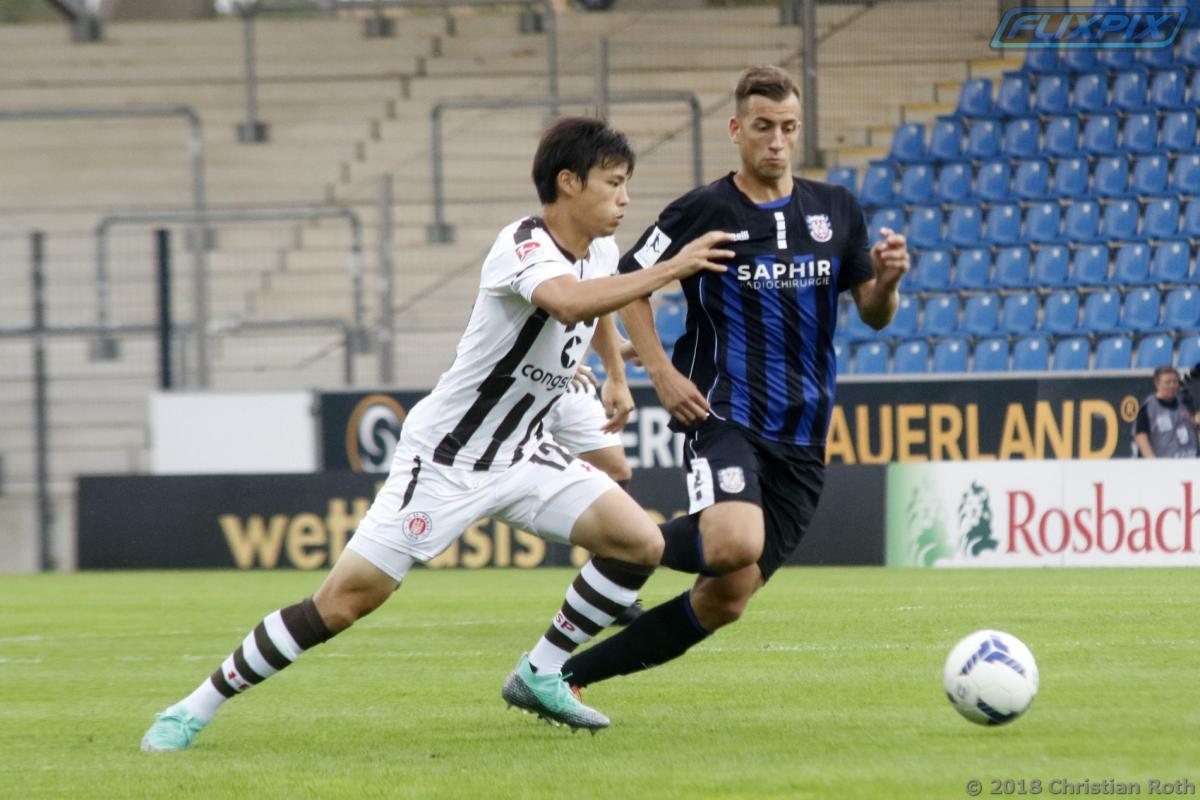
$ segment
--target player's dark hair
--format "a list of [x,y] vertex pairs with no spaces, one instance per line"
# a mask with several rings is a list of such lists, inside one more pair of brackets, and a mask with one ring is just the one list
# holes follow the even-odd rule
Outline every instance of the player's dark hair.
[[564,168],[579,176],[586,186],[588,172],[594,167],[607,168],[625,164],[631,176],[636,158],[625,135],[607,126],[602,120],[585,117],[565,117],[555,122],[542,136],[533,161],[532,176],[540,201],[544,204],[554,203],[558,197],[557,177]]
[[798,86],[788,73],[778,67],[770,66],[756,66],[744,70],[738,80],[735,91],[736,108],[739,115],[743,112],[747,99],[755,94],[776,102],[782,102],[792,93],[799,99],[800,93]]
[[1160,365],[1154,369],[1153,376],[1153,381],[1156,383],[1159,377],[1165,374],[1173,374],[1179,377],[1179,371],[1174,366],[1166,365]]

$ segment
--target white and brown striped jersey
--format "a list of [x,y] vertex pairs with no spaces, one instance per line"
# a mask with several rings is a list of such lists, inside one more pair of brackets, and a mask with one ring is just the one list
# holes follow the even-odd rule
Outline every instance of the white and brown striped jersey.
[[408,413],[401,437],[413,446],[428,453],[434,463],[483,471],[504,469],[519,461],[543,436],[541,422],[570,381],[589,346],[596,320],[565,325],[532,303],[532,293],[542,281],[570,274],[582,280],[615,275],[620,250],[611,236],[595,240],[581,258],[557,246],[540,217],[527,217],[502,229],[483,264],[480,289],[451,368],[441,376],[433,391]]

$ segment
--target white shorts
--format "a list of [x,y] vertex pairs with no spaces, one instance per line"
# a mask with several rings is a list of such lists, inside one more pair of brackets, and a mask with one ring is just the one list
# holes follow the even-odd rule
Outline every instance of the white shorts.
[[548,539],[567,543],[577,518],[601,495],[618,486],[607,474],[571,456],[551,440],[544,440],[525,460],[500,472],[478,472],[469,468],[447,467],[434,463],[429,455],[402,440],[395,453],[389,477],[346,546],[398,581],[402,580],[413,560],[427,562],[449,547],[477,519],[490,516]]
[[598,450],[623,446],[620,435],[615,433],[606,433],[602,430],[608,421],[604,406],[594,390],[590,389],[585,391],[568,389],[553,406],[543,421],[543,425],[556,441],[576,456]]

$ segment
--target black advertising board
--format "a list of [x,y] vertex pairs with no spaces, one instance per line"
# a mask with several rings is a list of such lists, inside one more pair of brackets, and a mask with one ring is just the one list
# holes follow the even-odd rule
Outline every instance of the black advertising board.
[[[370,503],[383,476],[340,471],[301,475],[153,476],[82,476],[78,482],[78,564],[80,569],[175,568],[325,568],[335,560]],[[797,564],[883,564],[884,554],[884,467],[832,467],[826,481],[826,491],[811,530],[792,561]],[[485,520],[472,525],[458,542],[429,565],[433,567],[523,567],[579,565],[587,558],[583,551],[552,543],[499,522]],[[656,520],[673,516],[687,508],[683,477],[677,469],[651,468],[637,472],[630,490]]]

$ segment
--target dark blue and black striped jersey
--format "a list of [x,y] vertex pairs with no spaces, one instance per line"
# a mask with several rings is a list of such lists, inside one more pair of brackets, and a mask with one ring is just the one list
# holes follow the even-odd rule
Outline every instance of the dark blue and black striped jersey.
[[833,344],[839,293],[872,278],[866,227],[861,208],[852,193],[839,186],[795,178],[791,196],[760,207],[738,189],[731,174],[674,200],[620,261],[620,272],[631,272],[674,256],[683,246],[709,230],[732,232],[735,240],[718,246],[737,253],[726,273],[700,272],[682,282],[687,302],[686,331],[674,346],[674,365],[704,392],[715,416],[738,424],[767,439],[797,445],[824,445],[832,407],[837,369]]

